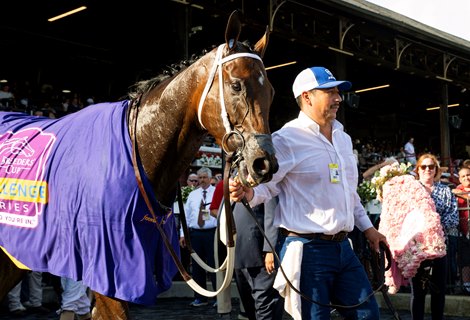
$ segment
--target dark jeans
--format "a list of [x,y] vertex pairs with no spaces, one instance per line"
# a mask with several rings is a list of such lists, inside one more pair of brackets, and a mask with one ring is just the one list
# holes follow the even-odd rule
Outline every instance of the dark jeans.
[[[446,288],[446,273],[447,257],[445,257],[428,260],[423,261],[418,269],[417,273],[411,280],[411,311],[413,320],[420,320],[424,319],[425,303],[425,297],[428,291],[431,293],[431,306],[432,320],[439,320],[444,319],[444,312]],[[431,273],[429,267],[433,268]]]
[[[281,258],[285,253],[287,245],[293,241],[300,241],[304,242],[302,260],[300,284],[300,291],[314,301],[324,304],[332,303],[349,306],[361,303],[357,308],[350,308],[338,309],[339,313],[346,319],[350,320],[359,319],[380,319],[379,309],[371,288],[370,282],[364,269],[347,239],[341,242],[330,241],[317,239],[310,240],[298,237],[287,237],[281,251]],[[302,299],[302,319],[329,320],[331,309]]]

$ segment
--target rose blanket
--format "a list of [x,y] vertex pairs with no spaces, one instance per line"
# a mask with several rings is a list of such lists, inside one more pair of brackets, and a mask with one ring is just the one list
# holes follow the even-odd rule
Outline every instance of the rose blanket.
[[386,183],[383,188],[383,203],[379,231],[386,236],[395,265],[385,274],[386,280],[385,284],[389,287],[389,293],[396,293],[405,279],[413,277],[416,273],[419,266],[423,260],[441,257],[446,254],[446,248],[444,234],[441,224],[439,215],[435,210],[434,203],[424,187],[411,175],[395,176]]
[[[132,147],[126,122],[127,101],[90,106],[79,112],[57,119],[30,116],[20,113],[0,113],[0,244],[8,253],[30,269],[67,277],[78,280],[82,279],[85,285],[104,295],[142,304],[154,304],[158,294],[171,286],[171,280],[176,272],[176,267],[165,247],[138,187],[132,163]],[[161,223],[175,250],[179,251],[178,239],[173,215],[157,211],[157,223]],[[149,198],[154,199],[153,191],[142,174]]]

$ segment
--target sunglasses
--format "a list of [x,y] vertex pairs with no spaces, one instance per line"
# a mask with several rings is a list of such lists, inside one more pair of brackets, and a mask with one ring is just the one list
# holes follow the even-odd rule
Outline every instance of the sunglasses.
[[436,166],[433,164],[430,165],[421,165],[419,166],[421,170],[424,170],[422,171],[426,170],[427,167],[430,170],[434,170]]
[[193,182],[198,182],[198,180],[196,179],[191,179],[188,181]]

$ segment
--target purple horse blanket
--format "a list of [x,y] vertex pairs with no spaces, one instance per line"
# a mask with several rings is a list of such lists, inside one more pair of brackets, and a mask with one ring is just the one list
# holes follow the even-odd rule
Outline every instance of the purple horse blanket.
[[[79,280],[96,292],[123,300],[146,305],[155,304],[157,295],[169,288],[177,269],[161,238],[151,214],[138,187],[132,163],[132,147],[127,124],[128,101],[92,105],[76,113],[58,119],[30,116],[25,114],[0,112],[0,245],[12,256],[32,270],[46,272]],[[156,210],[157,222],[162,225],[175,250],[179,253],[178,237],[173,214]],[[146,178],[142,175],[150,199],[155,198]]]

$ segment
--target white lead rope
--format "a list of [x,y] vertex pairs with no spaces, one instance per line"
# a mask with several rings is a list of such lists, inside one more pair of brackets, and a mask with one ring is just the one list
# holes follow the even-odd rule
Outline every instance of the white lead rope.
[[221,44],[218,48],[216,54],[215,60],[210,72],[209,77],[200,100],[198,107],[198,119],[200,124],[203,129],[206,129],[202,122],[202,111],[205,100],[214,80],[218,67],[219,83],[219,96],[221,108],[221,117],[227,134],[231,132],[231,126],[229,121],[224,99],[223,86],[223,75],[222,68],[223,64],[227,62],[238,58],[247,57],[253,58],[258,60],[262,62],[262,59],[258,55],[251,53],[238,53],[230,55],[222,59],[222,54],[224,47],[225,49],[226,44]]

